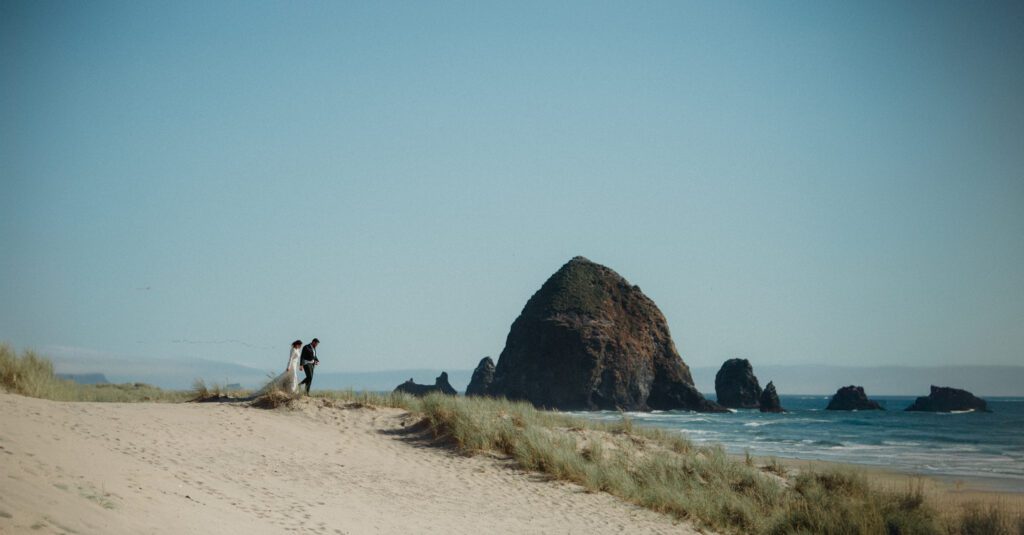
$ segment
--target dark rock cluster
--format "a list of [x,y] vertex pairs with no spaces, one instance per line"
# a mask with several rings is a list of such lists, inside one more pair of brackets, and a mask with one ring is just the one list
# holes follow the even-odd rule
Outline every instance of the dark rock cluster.
[[690,371],[677,351],[664,317],[653,301],[611,269],[577,256],[553,274],[531,298],[512,325],[494,372],[493,381],[481,391],[474,386],[475,393],[528,401],[537,406],[567,410],[660,410],[683,409],[702,411],[724,411],[719,405],[706,399],[694,386]]
[[715,389],[718,403],[724,407],[735,408],[759,408],[762,390],[748,359],[733,358],[726,361],[717,373],[715,379]]
[[946,412],[973,410],[977,411],[988,412],[987,402],[964,390],[947,387],[939,387],[932,385],[929,396],[918,397],[912,405],[904,410],[909,411]]
[[[707,400],[694,386],[691,373],[676,349],[665,318],[652,300],[613,270],[582,257],[575,257],[554,273],[528,301],[512,325],[497,363],[485,356],[474,370],[466,396],[492,396],[527,401],[539,407],[566,410],[689,410],[724,413],[725,407],[752,409],[775,413],[785,412],[773,382],[762,389],[748,359],[733,358],[725,362],[715,376],[715,387],[718,403]],[[932,386],[930,396],[918,398],[908,411],[987,411],[986,402],[963,390]],[[863,387],[851,385],[838,389],[826,410],[885,410],[878,403],[867,398]],[[419,385],[410,380],[394,389],[418,396],[437,391],[452,395],[457,394],[448,382],[447,374],[443,372],[434,385]]]
[[863,387],[851,385],[840,388],[832,398],[825,410],[843,410],[847,411],[874,410],[885,410],[882,406],[875,401],[868,399]]
[[451,386],[446,372],[442,372],[436,379],[434,385],[424,385],[415,383],[412,378],[401,384],[394,389],[395,392],[404,392],[416,396],[421,397],[433,392],[438,392],[449,395],[457,395],[457,391]]

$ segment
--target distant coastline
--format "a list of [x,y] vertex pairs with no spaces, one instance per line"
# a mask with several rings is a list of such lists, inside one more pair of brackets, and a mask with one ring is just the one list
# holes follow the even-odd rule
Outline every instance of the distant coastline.
[[[773,380],[781,395],[833,395],[838,387],[850,384],[862,385],[873,396],[919,396],[928,394],[930,385],[953,386],[966,389],[982,397],[1008,397],[1024,396],[1024,366],[876,367],[860,367],[821,365],[758,365],[756,373],[766,381]],[[72,375],[103,374],[111,383],[140,382],[170,389],[189,389],[196,378],[223,383],[238,383],[247,389],[263,385],[271,371],[227,362],[198,359],[150,359],[124,360],[83,356],[51,356],[57,373]],[[317,385],[324,389],[348,389],[372,391],[389,391],[409,378],[428,383],[443,371],[448,372],[451,385],[462,393],[470,381],[473,370],[428,368],[349,372],[344,369],[344,358],[339,369],[333,368],[333,363],[327,362],[317,376]],[[713,393],[716,367],[691,367],[695,384],[702,393]]]

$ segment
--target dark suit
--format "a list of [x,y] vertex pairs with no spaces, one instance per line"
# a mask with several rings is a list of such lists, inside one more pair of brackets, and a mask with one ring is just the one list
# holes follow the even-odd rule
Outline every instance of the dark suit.
[[308,394],[310,389],[313,377],[315,364],[319,364],[319,360],[317,357],[315,348],[311,344],[307,344],[302,349],[300,360],[305,375],[305,379],[299,385],[306,384],[306,393]]

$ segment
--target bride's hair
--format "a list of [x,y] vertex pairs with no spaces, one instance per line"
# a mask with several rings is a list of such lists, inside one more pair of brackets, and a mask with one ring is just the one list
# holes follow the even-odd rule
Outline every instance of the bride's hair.
[[300,346],[302,345],[302,341],[300,340],[296,340],[290,345],[293,347]]

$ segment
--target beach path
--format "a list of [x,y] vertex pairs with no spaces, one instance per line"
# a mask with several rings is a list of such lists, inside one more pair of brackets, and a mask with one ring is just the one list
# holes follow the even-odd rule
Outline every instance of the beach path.
[[692,526],[623,502],[605,493],[588,493],[574,485],[551,481],[512,467],[508,461],[485,455],[467,457],[445,448],[432,446],[403,431],[416,422],[402,410],[351,406],[304,398],[294,410],[262,410],[235,403],[62,403],[0,393],[0,533],[307,533],[330,534],[405,533],[696,533]]

